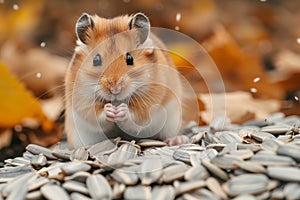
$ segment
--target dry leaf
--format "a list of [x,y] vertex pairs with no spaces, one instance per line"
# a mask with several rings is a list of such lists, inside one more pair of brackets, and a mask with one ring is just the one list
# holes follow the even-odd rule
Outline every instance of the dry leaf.
[[24,86],[14,77],[10,75],[7,68],[4,64],[0,64],[0,99],[1,97],[0,106],[0,127],[11,127],[18,124],[21,124],[25,118],[34,118],[38,120],[45,130],[50,130],[53,126],[52,122],[47,119],[43,112],[40,104],[38,100],[34,98],[32,94],[26,90]]
[[226,115],[234,123],[242,123],[249,120],[254,119],[260,119],[264,118],[268,116],[272,113],[276,112],[280,110],[280,102],[277,100],[264,100],[254,99],[250,93],[244,92],[231,92],[233,93],[219,94],[200,94],[199,97],[205,105],[206,110],[201,112],[201,116],[204,122],[208,123],[214,118],[221,115],[222,116]]

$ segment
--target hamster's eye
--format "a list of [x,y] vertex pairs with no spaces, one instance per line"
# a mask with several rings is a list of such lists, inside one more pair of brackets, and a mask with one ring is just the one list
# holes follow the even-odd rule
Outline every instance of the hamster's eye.
[[133,57],[130,55],[132,54],[126,53],[126,64],[129,65],[133,65]]
[[94,57],[93,62],[93,66],[95,67],[103,65],[102,64],[102,62],[100,54],[98,54]]

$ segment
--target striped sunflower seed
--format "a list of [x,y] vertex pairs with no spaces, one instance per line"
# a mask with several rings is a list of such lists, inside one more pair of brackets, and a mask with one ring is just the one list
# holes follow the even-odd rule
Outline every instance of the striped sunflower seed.
[[118,169],[114,170],[114,171],[111,175],[112,178],[120,183],[122,183],[126,185],[135,185],[138,181],[138,176],[135,171],[133,171],[129,168],[121,168],[123,169]]
[[92,199],[84,195],[79,193],[73,192],[73,194],[72,192],[70,196],[72,200],[92,200]]
[[298,183],[287,183],[284,187],[283,191],[284,195],[286,198],[288,200],[300,199],[300,184]]
[[29,144],[26,148],[26,150],[36,155],[42,154],[46,156],[49,159],[56,159],[56,157],[52,155],[52,151],[47,148],[37,145],[33,144]]
[[90,176],[91,176],[91,174],[87,172],[83,171],[79,171],[75,173],[70,176],[66,176],[64,179],[64,181],[68,181],[72,180],[74,181],[83,182],[85,183],[87,178]]
[[260,153],[262,152],[255,154],[250,160],[259,164],[266,166],[284,166],[295,165],[296,163],[292,158],[285,156],[280,156],[275,154],[267,153]]
[[203,159],[202,161],[202,165],[210,172],[215,176],[223,180],[228,180],[228,175],[221,169],[217,166],[212,164],[210,161]]
[[89,154],[85,147],[81,147],[77,149],[72,152],[70,156],[70,160],[73,161],[84,161],[88,160],[89,156]]
[[169,166],[163,169],[163,175],[162,177],[164,182],[168,183],[181,178],[183,177],[188,168],[185,164],[175,164],[170,166]]
[[91,168],[91,166],[82,162],[78,161],[72,161],[74,162],[69,162],[65,164],[62,166],[61,167],[62,172],[66,175],[68,175],[68,176],[73,174],[79,171],[89,171]]
[[27,193],[26,198],[26,200],[37,200],[42,199],[42,194],[40,190],[36,190],[38,191],[35,191]]
[[40,155],[35,155],[31,160],[31,165],[35,166],[36,167],[41,167],[46,165],[47,163],[47,158],[42,154],[38,154]]
[[299,162],[300,162],[300,146],[285,144],[287,145],[280,145],[277,150],[277,154],[291,157]]
[[234,162],[241,162],[242,160],[242,159],[226,154],[225,155],[219,156],[217,156],[211,160],[211,164],[215,165],[223,169],[232,169],[236,168],[236,165],[235,167]]
[[269,180],[267,176],[260,174],[244,174],[239,176],[233,177],[223,185],[223,189],[225,190],[227,194],[233,197],[242,194],[259,194],[268,190],[268,184]]
[[69,200],[70,198],[67,192],[61,187],[57,185],[51,184],[47,184],[43,186],[42,185],[41,190],[42,194],[46,199],[55,200]]
[[68,181],[64,183],[63,182],[62,186],[66,191],[71,192],[77,192],[88,195],[89,193],[87,188],[86,185],[80,182],[74,181]]
[[175,189],[175,193],[176,195],[177,196],[184,193],[192,191],[197,189],[202,188],[206,186],[206,182],[202,180],[193,180],[195,181],[183,182],[175,181],[173,184]]
[[218,180],[213,177],[209,177],[206,181],[207,188],[214,193],[214,194],[222,199],[228,199],[227,195],[223,190],[223,189],[220,184]]
[[284,181],[293,181],[300,182],[300,169],[296,167],[277,166],[276,166],[269,166],[267,169],[267,173],[269,177],[279,180]]
[[173,200],[175,197],[175,192],[174,188],[170,185],[165,185],[163,186],[155,186],[152,191],[151,194],[152,192],[152,198],[150,199],[155,200]]
[[130,200],[142,200],[140,199],[146,200],[150,200],[151,198],[151,188],[148,186],[130,186],[126,188],[124,194],[124,198]]
[[105,177],[99,174],[95,175],[93,175],[87,178],[86,183],[88,190],[90,194],[93,199],[112,199],[113,194],[112,191],[112,190],[108,182],[105,178]]
[[185,180],[189,181],[196,180],[204,180],[209,177],[209,174],[207,170],[201,165],[199,166],[193,167],[187,170],[184,175]]
[[161,176],[163,171],[162,169],[163,167],[161,159],[146,159],[141,165],[139,175],[142,185],[149,185],[157,181]]

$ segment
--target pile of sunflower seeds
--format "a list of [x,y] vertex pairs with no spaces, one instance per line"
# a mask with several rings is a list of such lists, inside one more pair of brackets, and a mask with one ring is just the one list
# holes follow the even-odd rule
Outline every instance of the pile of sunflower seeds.
[[282,113],[277,113],[263,120],[250,121],[242,125],[231,124],[228,119],[220,118],[214,119],[209,126],[198,126],[191,124],[183,131],[190,139],[190,143],[178,146],[166,146],[165,142],[146,139],[138,141],[125,141],[120,138],[104,141],[89,147],[83,147],[72,151],[67,149],[65,143],[57,144],[52,150],[32,144],[28,145],[22,157],[18,157],[6,160],[4,168],[0,168],[0,200],[5,199],[11,200],[26,199],[30,200],[39,199],[72,199],[76,200],[99,199],[153,199],[157,200],[176,199],[194,200],[201,199],[300,199],[300,117],[294,116],[285,117]]

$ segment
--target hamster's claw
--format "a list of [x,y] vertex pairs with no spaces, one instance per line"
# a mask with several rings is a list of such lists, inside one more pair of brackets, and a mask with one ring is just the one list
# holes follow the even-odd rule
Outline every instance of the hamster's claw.
[[121,103],[118,107],[117,105],[117,112],[115,116],[115,121],[123,121],[127,119],[128,119],[129,115],[129,109],[127,104],[122,103],[122,105]]
[[105,115],[107,120],[112,122],[123,121],[127,119],[129,115],[129,109],[127,105],[123,103],[116,107],[117,106],[114,106],[110,103],[104,105],[104,109]]
[[164,141],[170,146],[173,146],[178,145],[185,144],[189,143],[189,138],[187,136],[183,135],[179,135],[177,136],[176,136],[172,138],[168,138]]
[[115,118],[116,109],[115,106],[114,106],[110,103],[104,105],[104,110],[106,118],[108,121],[115,122],[114,118]]

